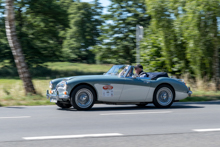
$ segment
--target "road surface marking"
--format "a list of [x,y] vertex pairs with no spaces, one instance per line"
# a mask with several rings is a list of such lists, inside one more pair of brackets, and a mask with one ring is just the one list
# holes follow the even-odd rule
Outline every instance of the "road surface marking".
[[137,114],[146,114],[159,113],[170,113],[173,111],[153,111],[155,112],[151,111],[153,112],[136,112],[122,113],[104,113],[99,115],[124,115]]
[[211,129],[193,129],[193,131],[200,132],[207,132],[216,131],[220,131],[220,128],[215,128]]
[[20,118],[30,118],[32,116],[15,116],[13,117],[0,117],[0,119],[7,119]]
[[105,134],[90,134],[74,135],[70,135],[54,136],[47,136],[31,137],[23,137],[23,139],[28,140],[37,140],[52,139],[56,139],[71,138],[79,138],[94,137],[101,137],[116,136],[121,136],[124,134],[116,133],[107,133]]

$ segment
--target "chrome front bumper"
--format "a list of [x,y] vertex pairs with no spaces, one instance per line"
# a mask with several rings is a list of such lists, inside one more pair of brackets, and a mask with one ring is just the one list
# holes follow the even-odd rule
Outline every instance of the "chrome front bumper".
[[46,95],[48,100],[49,98],[51,103],[52,102],[57,103],[57,101],[60,101],[69,99],[69,96],[68,95],[64,95],[62,94],[61,96],[57,90],[52,90],[52,94],[49,93],[49,90],[47,90]]

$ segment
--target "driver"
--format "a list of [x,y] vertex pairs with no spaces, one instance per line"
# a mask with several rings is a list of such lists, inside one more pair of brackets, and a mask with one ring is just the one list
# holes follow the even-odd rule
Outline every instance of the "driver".
[[147,73],[143,71],[143,66],[140,64],[136,64],[138,65],[134,66],[136,74],[139,76],[137,77],[148,77],[148,74]]

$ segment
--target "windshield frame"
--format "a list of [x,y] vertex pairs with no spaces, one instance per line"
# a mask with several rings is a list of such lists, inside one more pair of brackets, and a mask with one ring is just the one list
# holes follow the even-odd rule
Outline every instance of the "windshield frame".
[[[117,76],[123,78],[125,78],[128,73],[132,67],[131,65],[113,65],[109,70],[109,71],[105,73],[105,75],[112,76]],[[121,71],[124,71],[126,69],[125,73],[122,75],[121,76],[119,72],[117,75],[112,71],[116,71],[114,70],[117,69],[118,67],[118,69],[122,68],[123,66],[123,70]]]

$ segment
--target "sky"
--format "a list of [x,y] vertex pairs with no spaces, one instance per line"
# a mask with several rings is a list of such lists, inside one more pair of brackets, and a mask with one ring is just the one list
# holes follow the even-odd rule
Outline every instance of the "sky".
[[[111,5],[110,4],[110,1],[108,0],[100,0],[99,2],[101,3],[104,8],[103,13],[107,13],[107,6]],[[94,0],[81,0],[81,2],[92,2]]]

